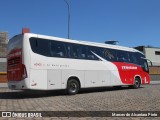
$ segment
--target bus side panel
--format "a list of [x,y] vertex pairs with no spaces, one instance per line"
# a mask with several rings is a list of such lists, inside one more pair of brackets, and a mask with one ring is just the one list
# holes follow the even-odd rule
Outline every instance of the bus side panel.
[[117,63],[115,61],[114,65],[115,63],[117,67],[121,78],[121,82],[122,80],[123,84],[127,84],[130,85],[134,84],[135,77],[138,76],[141,78],[141,84],[149,83],[149,79],[150,81],[148,73],[144,72],[142,68],[133,64],[125,63],[119,63],[121,62]]
[[102,82],[101,85],[102,86],[111,86],[111,74],[110,70],[101,70],[100,72],[99,70],[98,79],[99,80]]
[[91,70],[89,71],[85,71],[85,87],[95,87],[106,86],[110,86],[111,82],[111,79],[110,81],[111,77],[111,72],[107,70],[93,70],[95,71]]
[[140,74],[140,70],[139,69],[136,65],[122,62],[115,62],[114,64],[116,65],[119,72],[120,77],[123,84],[134,84],[134,77],[135,75],[139,75]]
[[62,84],[61,78],[62,74],[61,76],[62,72],[61,71],[63,70],[54,69],[56,70],[47,70],[47,82],[48,80],[47,84],[47,86],[48,84],[47,89],[53,90],[51,89],[61,89],[61,82]]
[[111,70],[111,84],[112,86],[123,85],[123,84],[120,78],[118,70]]
[[30,89],[31,85],[30,87],[30,76],[31,68],[30,70],[31,66],[31,53],[29,40],[30,36],[26,33],[25,35],[24,33],[23,44],[23,48],[22,53],[23,51],[22,57],[23,61],[22,61],[26,68],[27,78],[25,80],[27,88]]
[[86,71],[85,72],[85,87],[92,87],[101,86],[101,83],[99,79],[98,81],[98,73],[97,72],[99,71],[93,70],[88,71],[90,70]]
[[[123,85],[122,81],[121,80],[120,75],[118,71],[117,66],[113,63],[106,60],[102,58],[99,58],[102,60],[101,64],[98,65],[105,68],[102,69],[104,69],[106,74],[105,75],[105,81],[103,84],[104,79],[102,77],[101,81],[102,79],[102,85],[100,86],[112,86],[117,85],[115,86],[119,85]],[[103,76],[103,72],[99,75]]]
[[62,89],[66,89],[67,85],[67,82],[69,78],[74,77],[78,78],[80,82],[81,86],[81,88],[84,88],[85,86],[84,75],[84,71],[82,70],[73,70],[66,69],[62,70]]
[[41,70],[31,69],[30,76],[30,87],[31,89],[40,90],[47,90],[47,70]]

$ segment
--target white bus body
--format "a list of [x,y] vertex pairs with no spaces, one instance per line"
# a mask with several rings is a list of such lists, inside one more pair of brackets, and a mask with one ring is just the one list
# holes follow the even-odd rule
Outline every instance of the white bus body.
[[[146,68],[144,69],[135,63],[122,61],[120,57],[118,61],[106,60],[111,58],[115,59],[111,52],[108,50],[114,51],[119,57],[121,52],[125,53],[131,54],[139,54],[140,56],[144,56],[140,52],[134,49],[115,45],[111,45],[99,43],[80,41],[48,36],[40,35],[28,33],[17,35],[10,39],[8,46],[8,62],[7,66],[8,78],[8,85],[10,89],[21,89],[44,90],[49,90],[68,89],[69,94],[76,94],[80,88],[98,87],[107,86],[116,86],[129,85],[136,86],[136,77],[139,81],[137,88],[141,84],[150,84],[150,79],[148,73],[148,69],[147,62],[143,59]],[[63,51],[68,51],[65,53],[57,52],[59,49],[63,49]],[[75,83],[69,84],[70,79],[72,81],[78,81]],[[76,47],[80,47],[81,51],[80,53]],[[77,56],[73,54],[75,50],[77,52]],[[86,50],[86,54],[81,54]],[[50,49],[58,49],[54,51]],[[108,58],[104,59],[106,55]],[[57,48],[56,44],[59,45]],[[70,86],[72,88],[67,88]],[[97,50],[98,52],[94,52]],[[53,53],[56,51],[57,53]],[[80,55],[80,57],[76,57]],[[100,53],[101,55],[97,54]]]

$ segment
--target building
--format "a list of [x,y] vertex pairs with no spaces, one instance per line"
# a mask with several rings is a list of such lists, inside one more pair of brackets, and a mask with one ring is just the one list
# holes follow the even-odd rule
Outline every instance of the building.
[[151,80],[155,81],[159,82],[158,81],[160,82],[160,48],[156,47],[148,46],[139,46],[134,48],[142,52],[143,52],[148,60],[149,67],[149,71],[151,78]]
[[7,67],[6,62],[7,62],[6,58],[7,52],[8,36],[8,32],[0,32],[0,83],[3,83],[7,82]]
[[150,61],[152,62],[152,66],[160,66],[160,48],[148,46],[147,47],[145,46],[139,46],[134,48],[144,53],[147,59],[150,60],[149,62],[148,60],[150,67],[151,65]]

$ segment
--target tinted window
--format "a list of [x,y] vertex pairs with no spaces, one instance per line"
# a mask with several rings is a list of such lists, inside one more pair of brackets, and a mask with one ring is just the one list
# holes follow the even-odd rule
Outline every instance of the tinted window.
[[37,53],[38,49],[38,45],[37,40],[36,38],[30,38],[30,42],[31,48],[33,52]]
[[[23,43],[22,38],[19,38],[18,36],[16,37],[15,37],[9,40],[8,47],[8,51],[7,49],[8,53],[16,49],[21,49],[22,47],[22,41]],[[0,51],[1,49],[2,46],[1,45],[3,44],[0,44]],[[1,54],[1,50],[0,52]],[[1,39],[1,38],[0,37],[0,39]],[[3,52],[3,51],[2,50],[2,52]],[[6,56],[5,55],[5,57],[6,57]]]
[[80,47],[79,50],[80,59],[87,59],[87,46],[82,45],[78,46]]
[[64,45],[63,42],[54,41],[50,40],[35,38],[30,38],[30,42],[32,51],[38,54],[50,57],[66,57],[65,43]]
[[71,47],[71,58],[75,58],[76,59],[80,58],[79,52],[80,50],[80,46],[75,44],[72,44]]
[[155,55],[160,55],[160,51],[155,51]]
[[50,41],[49,43],[50,53],[51,57],[66,57],[65,43],[64,45],[63,42],[51,41]]
[[37,38],[30,38],[30,42],[32,51],[35,53],[46,56],[50,57],[54,57],[69,58],[79,59],[92,60],[99,60],[97,56],[94,54],[93,53],[93,52],[97,54],[99,54],[102,52],[98,51],[102,48],[99,48],[92,46],[83,45],[79,44],[69,43],[58,41],[49,40]]
[[136,53],[137,63],[137,65],[141,66],[143,69],[144,70],[147,72],[149,72],[149,70],[147,62],[145,59],[145,56],[144,55],[140,53]]
[[144,64],[144,60],[140,58],[145,56],[141,55],[143,54],[137,53],[124,51],[111,49],[107,48],[103,48],[92,46],[83,45],[79,44],[69,43],[58,41],[49,40],[37,38],[30,38],[30,42],[32,51],[38,54],[50,57],[54,57],[69,58],[79,59],[92,60],[99,60],[98,56],[102,57],[107,60],[109,61],[116,62],[127,62],[145,66]]
[[109,61],[117,61],[117,59],[116,50],[104,48],[103,50],[103,54],[104,58],[105,59]]
[[[87,57],[89,60],[99,60],[99,58],[95,54],[100,55],[99,49],[101,48],[93,47],[93,46],[88,46]],[[96,53],[94,54],[94,53]]]
[[117,61],[120,62],[130,62],[129,56],[127,51],[125,51],[117,50]]
[[48,41],[47,40],[32,38],[30,38],[31,48],[33,52],[46,56],[50,56],[49,47]]
[[72,51],[72,44],[68,43],[65,43],[66,49],[66,53],[68,58],[72,58],[72,53],[71,55]]
[[139,53],[135,53],[136,58],[137,62],[136,60],[137,63],[135,64],[142,66],[143,66],[144,61],[145,60],[141,58],[145,58],[143,57],[145,56]]
[[129,60],[130,63],[137,64],[137,62],[136,53],[134,52],[128,52]]

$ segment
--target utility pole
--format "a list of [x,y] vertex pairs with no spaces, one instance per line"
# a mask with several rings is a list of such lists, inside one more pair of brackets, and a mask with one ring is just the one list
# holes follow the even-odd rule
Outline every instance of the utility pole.
[[67,0],[64,0],[67,6],[68,10],[68,39],[70,39],[70,8],[69,4]]

